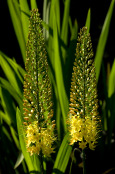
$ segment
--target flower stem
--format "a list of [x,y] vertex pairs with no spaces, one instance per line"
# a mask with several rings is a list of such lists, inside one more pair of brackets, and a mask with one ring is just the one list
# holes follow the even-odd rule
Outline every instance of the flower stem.
[[86,167],[85,154],[85,149],[82,151],[83,155],[83,174],[86,174]]
[[45,174],[44,173],[43,160],[42,153],[42,149],[40,152],[40,164],[41,170],[41,174]]

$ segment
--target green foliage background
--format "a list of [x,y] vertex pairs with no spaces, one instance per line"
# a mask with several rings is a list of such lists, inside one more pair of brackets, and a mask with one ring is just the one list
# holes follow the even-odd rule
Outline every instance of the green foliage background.
[[[69,92],[73,62],[75,55],[75,51],[77,40],[77,36],[79,29],[77,18],[73,23],[69,12],[70,10],[70,0],[64,0],[64,10],[62,15],[61,13],[59,0],[45,0],[43,3],[43,32],[46,43],[49,65],[49,73],[52,83],[54,94],[55,116],[58,138],[58,143],[56,146],[56,154],[52,156],[52,159],[44,159],[44,168],[46,169],[46,173],[69,173],[70,165],[71,164],[77,168],[79,174],[79,161],[72,150],[73,148],[68,143],[68,135],[66,121],[69,105]],[[4,76],[0,75],[0,165],[1,173],[40,173],[40,163],[37,156],[31,156],[26,152],[23,134],[21,127],[22,127],[22,120],[20,110],[16,108],[22,108],[23,86],[23,79],[25,71],[17,62],[16,58],[11,59],[4,53],[0,51],[0,65]],[[98,171],[98,173],[114,167],[112,163],[109,166],[109,160],[115,158],[115,152],[113,138],[113,134],[115,130],[115,61],[113,62],[108,79],[107,78],[103,57],[107,41],[110,28],[110,24],[114,8],[115,2],[114,0],[112,0],[108,9],[98,42],[95,57],[94,57],[96,69],[97,84],[100,84],[99,77],[101,76],[103,85],[104,97],[100,99],[100,113],[102,120],[103,133],[99,143],[99,147],[96,152],[100,155],[97,159],[93,151],[94,160],[94,166],[98,166],[97,171],[101,165],[101,171]],[[23,64],[25,61],[26,45],[28,33],[30,10],[34,8],[38,8],[36,0],[30,0],[30,8],[27,0],[7,0],[7,2],[16,36],[18,41],[22,56]],[[89,8],[85,24],[90,32],[91,18],[91,11]],[[103,160],[102,164],[95,163],[99,159]],[[106,159],[108,162],[108,167],[104,168]],[[88,169],[92,168],[90,162]],[[89,154],[93,157],[90,151]]]

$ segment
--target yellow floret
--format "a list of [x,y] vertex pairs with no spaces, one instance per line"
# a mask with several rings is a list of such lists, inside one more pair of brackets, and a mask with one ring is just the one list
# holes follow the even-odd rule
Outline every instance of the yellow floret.
[[38,123],[39,122],[35,121],[33,123],[27,126],[26,131],[26,146],[27,150],[31,155],[36,154],[40,155],[40,151],[42,151],[43,154],[47,156],[51,156],[49,155],[54,152],[54,148],[52,148],[52,145],[56,138],[55,137],[53,134],[54,129],[42,128],[41,129],[39,132],[38,128]]
[[87,142],[82,141],[80,142],[79,143],[79,148],[83,149],[82,150],[86,148],[86,146]]
[[69,128],[71,138],[70,139],[70,145],[74,144],[75,142],[79,142],[79,147],[83,149],[86,148],[87,144],[89,144],[89,148],[92,150],[94,150],[96,146],[96,141],[98,137],[98,131],[99,133],[97,126],[97,122],[96,120],[89,117],[84,118],[86,119],[80,118],[81,117],[74,115],[76,116],[71,116],[69,119],[70,126],[70,130]]

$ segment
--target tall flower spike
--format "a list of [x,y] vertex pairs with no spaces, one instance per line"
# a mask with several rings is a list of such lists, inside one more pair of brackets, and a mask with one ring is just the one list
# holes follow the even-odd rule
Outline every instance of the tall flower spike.
[[29,32],[27,44],[27,48],[26,57],[27,57],[25,66],[26,72],[24,79],[24,99],[23,101],[24,119],[26,143],[27,150],[31,155],[35,153],[39,155],[42,150],[43,155],[49,156],[55,150],[51,147],[55,139],[54,133],[55,121],[50,121],[53,116],[53,110],[52,95],[51,84],[48,75],[48,66],[46,53],[45,46],[44,37],[43,39],[41,20],[39,16],[38,10],[34,9],[30,18]]
[[96,80],[95,68],[94,64],[93,55],[92,45],[91,41],[90,34],[87,33],[87,29],[88,28],[84,27],[80,30],[76,51],[76,56],[74,64],[73,69],[71,84],[70,100],[69,115],[68,121],[69,125],[70,137],[70,142],[71,146],[74,142],[79,142],[79,147],[83,149],[87,147],[88,144],[90,149],[94,150],[97,142],[98,137],[99,139],[100,125],[100,119],[98,111],[98,101],[97,97]]

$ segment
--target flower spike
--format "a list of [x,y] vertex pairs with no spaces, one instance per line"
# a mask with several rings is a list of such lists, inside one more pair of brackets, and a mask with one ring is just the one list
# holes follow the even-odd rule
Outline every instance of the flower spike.
[[26,72],[24,79],[24,96],[23,105],[24,115],[25,135],[27,151],[32,155],[34,154],[34,153],[39,155],[42,150],[43,155],[49,156],[55,150],[51,147],[55,139],[54,133],[55,121],[50,121],[53,116],[53,111],[52,92],[50,80],[48,76],[48,65],[45,44],[42,31],[42,22],[39,16],[38,10],[33,8],[32,13],[30,19],[29,32],[28,36],[27,47],[26,57],[27,57],[25,66]]
[[101,127],[99,114],[98,111],[98,101],[97,97],[96,80],[95,65],[94,67],[93,53],[91,39],[90,34],[87,33],[87,29],[88,28],[84,27],[80,30],[76,51],[76,56],[73,68],[72,78],[71,82],[70,103],[68,120],[70,136],[70,143],[71,145],[75,143],[75,142],[79,142],[79,147],[83,149],[87,147],[88,144],[90,149],[94,150],[96,146],[97,140],[99,137],[100,127]]

